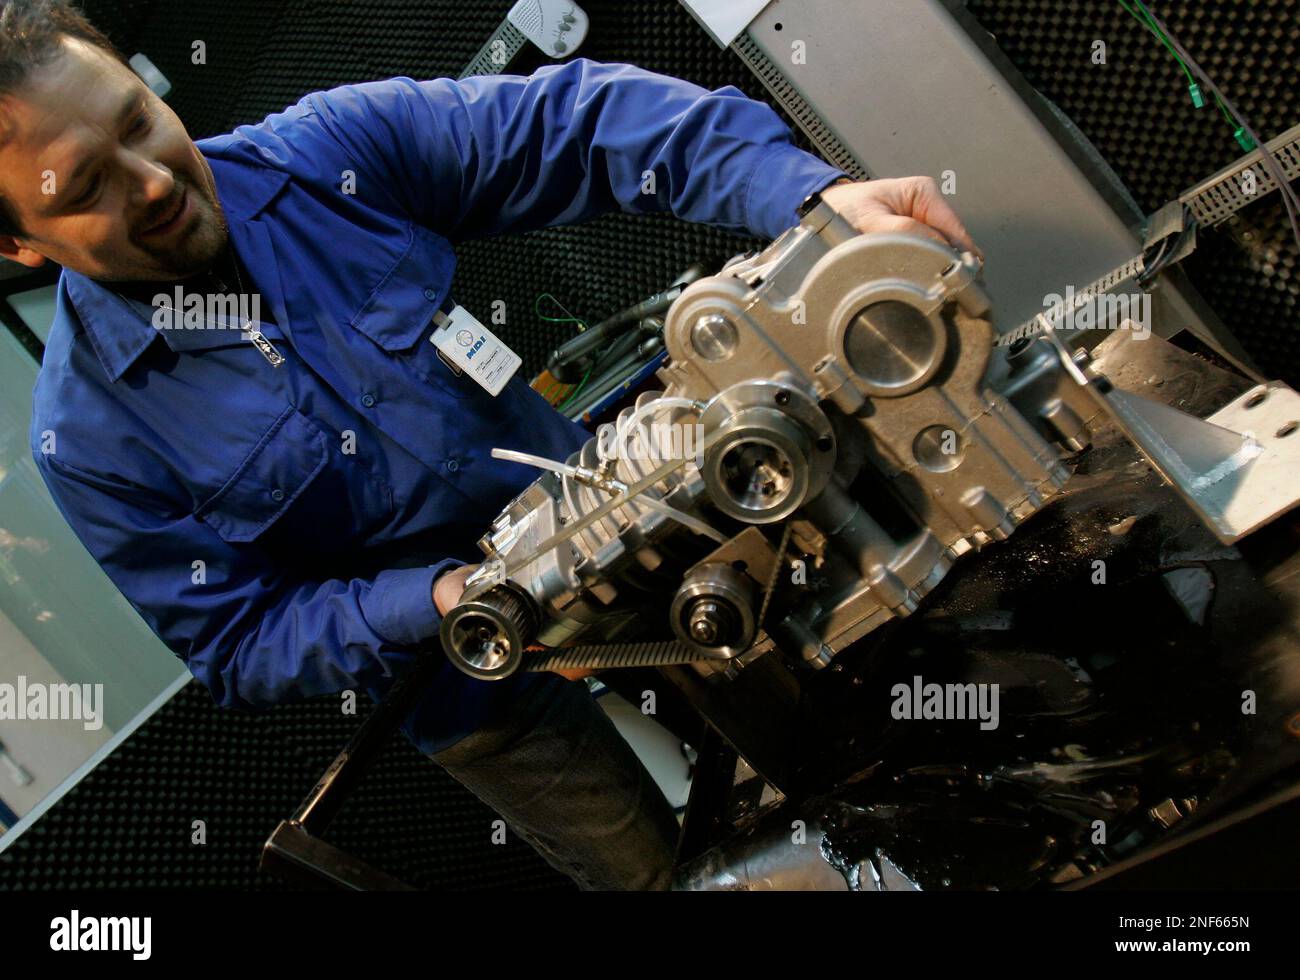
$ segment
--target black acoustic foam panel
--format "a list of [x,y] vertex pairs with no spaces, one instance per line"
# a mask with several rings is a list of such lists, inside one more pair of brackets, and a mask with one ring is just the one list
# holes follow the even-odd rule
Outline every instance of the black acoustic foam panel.
[[[0,891],[81,889],[202,887],[284,891],[299,887],[257,872],[261,846],[280,820],[288,818],[372,708],[362,696],[356,716],[341,713],[339,697],[329,697],[255,713],[220,710],[197,682],[191,682],[0,855]],[[572,883],[543,862],[527,844],[510,833],[503,845],[490,842],[495,813],[397,734],[324,835],[326,840],[410,884],[429,889],[573,889]],[[205,822],[206,844],[192,842],[194,820]]]

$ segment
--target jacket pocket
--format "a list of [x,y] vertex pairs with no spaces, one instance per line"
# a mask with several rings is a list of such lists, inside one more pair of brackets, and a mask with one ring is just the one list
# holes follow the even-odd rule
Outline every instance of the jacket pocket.
[[408,225],[409,237],[402,253],[350,321],[351,326],[389,353],[409,350],[432,331],[432,317],[447,294],[455,264],[454,252],[446,241],[415,224]]
[[324,433],[291,404],[283,412],[223,486],[196,510],[195,516],[213,528],[224,540],[235,543],[252,541],[278,520],[328,464],[328,447]]
[[387,353],[401,359],[451,397],[462,400],[473,397],[478,386],[464,374],[457,375],[451,366],[440,358],[430,339],[435,329],[432,318],[447,296],[455,264],[455,255],[448,242],[412,222],[408,227],[408,238],[401,254],[350,321],[350,325]]

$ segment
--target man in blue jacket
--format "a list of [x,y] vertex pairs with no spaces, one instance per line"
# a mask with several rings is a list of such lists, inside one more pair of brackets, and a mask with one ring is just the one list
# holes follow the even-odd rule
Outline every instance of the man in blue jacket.
[[[518,374],[495,396],[449,368],[430,341],[435,311],[450,311],[455,242],[591,219],[607,211],[659,212],[772,238],[794,223],[801,200],[839,180],[825,196],[862,231],[908,229],[970,248],[968,236],[929,179],[858,182],[795,147],[775,112],[729,86],[713,92],[628,65],[575,60],[522,76],[380,81],[317,93],[256,125],[195,144],[175,114],[132,73],[102,35],[60,0],[0,0],[0,254],[34,268],[49,259],[62,265],[56,314],[33,399],[32,452],[54,499],[82,542],[136,610],[223,706],[254,708],[358,688],[379,699],[412,664],[462,590],[479,534],[536,471],[489,456],[494,445],[565,459],[589,434],[553,410]],[[668,888],[677,823],[664,797],[582,685],[545,673],[480,683],[446,663],[403,727],[413,742],[496,810],[549,861],[585,888]]]

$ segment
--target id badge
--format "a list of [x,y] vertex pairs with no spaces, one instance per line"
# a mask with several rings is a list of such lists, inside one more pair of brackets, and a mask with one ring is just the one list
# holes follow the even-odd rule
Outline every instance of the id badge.
[[445,359],[468,375],[491,395],[496,396],[520,367],[522,359],[463,307],[457,304],[449,314],[435,313],[433,319],[436,328],[429,339]]

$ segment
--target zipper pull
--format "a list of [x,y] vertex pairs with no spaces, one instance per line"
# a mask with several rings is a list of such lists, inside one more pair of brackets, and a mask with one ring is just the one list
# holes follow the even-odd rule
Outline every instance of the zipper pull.
[[250,340],[272,366],[278,368],[285,360],[275,347],[250,321],[246,326]]

